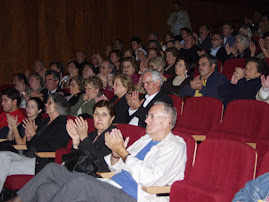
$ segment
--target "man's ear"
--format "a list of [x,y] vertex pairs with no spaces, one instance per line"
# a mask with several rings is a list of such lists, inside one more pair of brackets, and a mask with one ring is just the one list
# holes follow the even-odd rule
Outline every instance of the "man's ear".
[[17,99],[13,99],[15,100],[12,100],[13,105],[16,106],[17,106]]

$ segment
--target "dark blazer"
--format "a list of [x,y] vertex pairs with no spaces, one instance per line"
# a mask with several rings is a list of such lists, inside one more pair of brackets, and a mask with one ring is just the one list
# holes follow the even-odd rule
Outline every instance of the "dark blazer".
[[118,97],[116,95],[111,98],[110,103],[114,103],[115,113],[115,117],[113,121],[113,123],[129,123],[129,114],[128,112],[129,108],[129,104],[128,106],[127,101],[125,95],[121,98],[118,101]]
[[187,49],[181,48],[179,51],[179,55],[185,57],[189,59],[194,63],[197,63],[199,59],[199,54],[198,56],[197,51],[202,50],[196,45],[195,45],[189,49]]
[[224,45],[223,44],[224,48],[227,43],[228,43],[230,47],[231,46],[235,43],[235,38],[231,33],[227,38],[227,39]]
[[84,150],[92,150],[96,155],[97,156],[99,165],[102,172],[106,172],[110,171],[103,157],[111,153],[111,151],[105,144],[105,133],[107,132],[111,132],[112,129],[117,127],[112,125],[100,135],[94,143],[93,142],[94,140],[97,136],[97,130],[94,131],[89,133],[87,138],[84,139],[79,145],[79,150],[83,151]]
[[239,99],[251,99],[255,100],[256,99],[256,95],[259,90],[261,87],[261,81],[259,76],[258,78],[247,80],[244,78],[243,78],[238,81],[236,85],[233,84],[229,81],[219,87],[218,91],[220,96],[223,98],[223,102],[225,106],[231,101]]
[[[227,52],[226,51],[224,47],[222,47],[217,51],[216,56],[216,58],[221,61],[222,64],[224,64],[225,60],[229,59],[228,58]],[[212,53],[211,52],[211,49],[207,51],[208,54]]]
[[[175,75],[175,64],[173,64],[167,71],[163,71],[165,72],[165,74]],[[163,69],[166,69],[167,65],[166,67]]]
[[201,44],[199,41],[198,46],[201,50],[206,50],[211,49],[212,45],[211,44],[211,37],[209,36],[207,36],[202,42]]
[[[44,103],[46,103],[48,98],[48,91],[45,87],[44,89],[40,91],[43,95],[43,99]],[[71,95],[65,91],[59,87],[58,87],[56,91],[57,92],[62,92],[64,95],[65,96]]]
[[[173,101],[171,97],[168,95],[160,91],[148,104],[144,109],[143,104],[145,102],[143,102],[136,112],[130,116],[129,115],[129,119],[130,121],[133,117],[137,117],[139,119],[139,123],[138,125],[145,128],[146,127],[146,123],[145,122],[146,116],[148,112],[153,105],[156,101],[162,101],[173,105]],[[140,100],[145,99],[145,95],[141,95],[140,98]]]
[[190,81],[194,78],[191,76],[187,77],[179,86],[174,86],[173,84],[173,80],[174,80],[176,76],[173,76],[169,78],[168,77],[167,82],[166,80],[162,86],[161,90],[163,93],[170,94],[179,95],[180,92],[182,88],[190,84]]
[[[199,92],[204,96],[209,97],[213,97],[221,100],[222,102],[222,97],[219,96],[218,92],[218,88],[225,83],[229,81],[227,77],[226,76],[221,74],[216,71],[215,71],[209,76],[208,80],[207,78],[206,86],[203,86],[201,90]],[[180,97],[183,98],[186,96],[190,96],[193,97],[195,93],[196,90],[192,89],[190,85],[188,85],[181,90]]]

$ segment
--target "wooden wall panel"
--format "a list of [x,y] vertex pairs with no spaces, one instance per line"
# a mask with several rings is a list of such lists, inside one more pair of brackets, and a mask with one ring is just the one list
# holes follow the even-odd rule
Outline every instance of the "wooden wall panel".
[[[93,54],[99,52],[104,55],[106,45],[112,43],[114,39],[121,38],[124,42],[125,47],[129,48],[131,43],[130,40],[132,36],[139,36],[145,43],[149,32],[154,31],[158,33],[161,41],[164,35],[169,29],[167,22],[168,17],[173,8],[173,0],[11,0],[0,0],[0,84],[12,82],[12,78],[15,73],[24,72],[28,69],[33,70],[34,61],[39,58],[45,61],[46,65],[53,61],[61,61],[66,65],[69,59],[73,59],[76,51],[81,50],[85,52],[88,58]],[[182,4],[187,8],[190,17],[194,31],[202,24],[212,24],[217,27],[227,20],[233,20],[240,21],[244,15],[251,15],[256,8],[265,9],[264,4],[267,0],[260,4],[250,1],[246,4],[244,0],[224,2],[219,0],[210,0],[206,1],[194,0],[182,0]]]

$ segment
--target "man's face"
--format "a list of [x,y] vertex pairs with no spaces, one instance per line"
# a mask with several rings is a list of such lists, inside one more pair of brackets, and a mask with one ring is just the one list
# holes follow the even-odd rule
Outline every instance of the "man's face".
[[123,44],[118,40],[117,39],[114,43],[114,50],[122,50],[123,48]]
[[201,26],[199,30],[199,34],[202,39],[206,38],[208,36],[209,32],[206,27],[207,26]]
[[144,88],[148,95],[150,96],[160,91],[160,82],[159,80],[155,81],[152,80],[152,74],[151,72],[147,72],[143,75],[142,79],[142,83],[144,86]]
[[213,65],[210,66],[210,64],[207,58],[201,58],[199,61],[199,71],[201,76],[206,78],[207,79],[213,72],[215,68],[215,66]]
[[140,49],[140,45],[142,45],[137,43],[139,42],[133,41],[132,41],[132,48],[135,52],[139,47]]
[[1,104],[3,106],[3,110],[6,112],[13,112],[15,110],[16,106],[16,100],[12,101],[12,99],[8,98],[7,95],[2,95],[1,98],[2,99]]
[[76,55],[76,60],[80,63],[84,61],[86,57],[84,53],[82,52],[77,52]]
[[54,79],[54,75],[53,74],[51,75],[46,75],[45,80],[45,86],[48,91],[52,91],[58,88],[59,81]]
[[146,133],[154,137],[155,136],[159,134],[160,132],[164,131],[165,127],[167,127],[167,125],[164,125],[164,121],[170,121],[166,119],[169,119],[168,115],[164,113],[164,106],[160,104],[156,104],[158,105],[153,105],[149,111],[147,117],[145,121],[147,123],[146,128]]
[[41,73],[41,72],[44,68],[44,67],[40,61],[35,61],[34,68],[34,72],[37,73]]
[[192,36],[190,35],[188,35],[185,39],[185,48],[188,49],[189,49],[194,46],[195,42]]
[[233,31],[233,29],[232,31],[229,25],[224,25],[223,28],[222,33],[223,31],[223,36],[226,37],[230,35]]
[[18,90],[18,87],[23,84],[19,81],[18,76],[16,76],[13,78],[13,82],[14,88]]
[[223,41],[220,35],[216,34],[214,34],[211,39],[211,44],[213,48],[216,48],[222,45]]

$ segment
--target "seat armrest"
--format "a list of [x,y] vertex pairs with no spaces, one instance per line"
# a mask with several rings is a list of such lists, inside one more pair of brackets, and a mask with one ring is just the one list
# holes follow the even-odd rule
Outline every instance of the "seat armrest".
[[36,152],[36,155],[40,157],[41,158],[55,158],[56,153],[54,152]]
[[157,187],[159,186],[153,187],[144,187],[143,185],[142,189],[146,192],[152,194],[165,194],[170,193],[171,187],[172,186],[167,186]]
[[0,139],[0,142],[7,141],[7,139]]
[[28,149],[26,145],[13,145],[13,147],[17,150],[27,150]]
[[108,179],[112,178],[115,174],[111,172],[97,172],[97,174],[96,172],[97,176],[104,178],[108,178]]

